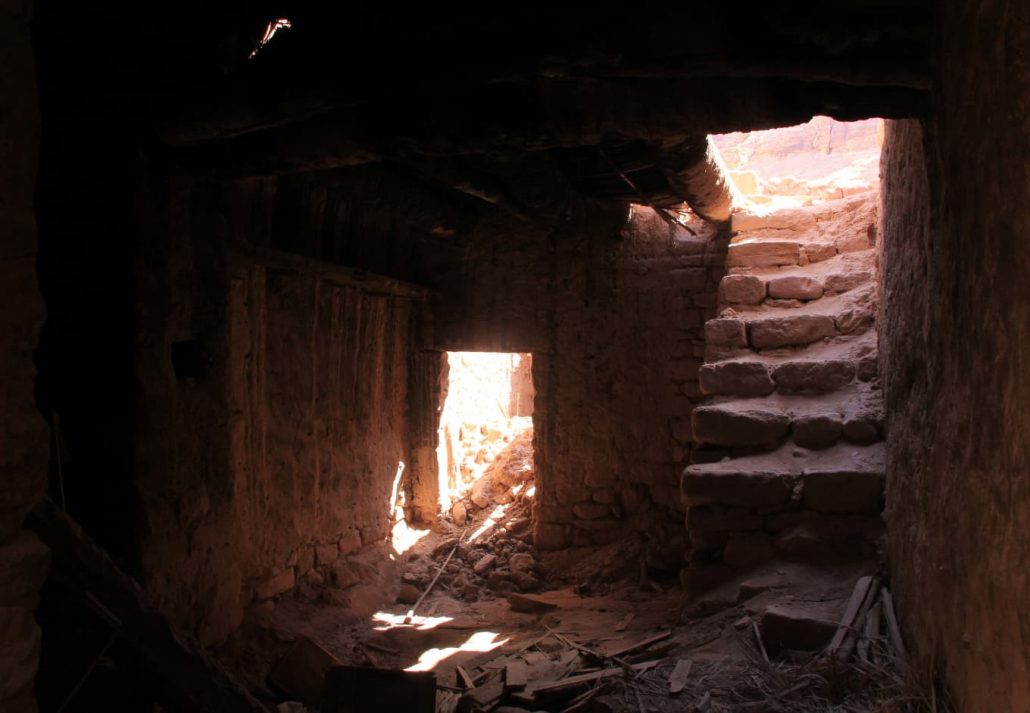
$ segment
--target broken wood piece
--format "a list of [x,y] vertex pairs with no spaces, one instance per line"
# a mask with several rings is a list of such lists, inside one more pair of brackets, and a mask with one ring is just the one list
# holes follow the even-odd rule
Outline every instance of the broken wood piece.
[[679,659],[669,677],[669,691],[670,695],[678,695],[684,688],[688,680],[693,664],[692,660],[686,659]]
[[672,630],[667,630],[648,637],[635,643],[621,647],[606,654],[607,657],[614,658],[649,647],[653,644],[668,638],[672,635]]
[[894,654],[895,663],[898,671],[902,676],[906,675],[907,667],[907,652],[902,638],[890,592],[885,587],[881,594],[881,601],[884,618],[887,624],[888,632]]
[[848,660],[853,654],[864,630],[865,620],[872,605],[878,597],[880,584],[878,579],[874,577],[862,602],[855,620],[849,628],[840,647],[835,654],[839,660]]
[[866,615],[863,635],[858,645],[858,654],[861,660],[865,662],[869,661],[869,652],[871,644],[880,637],[880,625],[882,605],[879,600],[876,600]]
[[759,650],[764,660],[767,664],[771,661],[770,660],[759,630],[756,622],[752,621],[751,624],[752,631],[756,641]]
[[396,655],[399,653],[397,649],[373,642],[374,641],[364,641],[363,644],[369,648],[387,654]]
[[[827,653],[834,657],[850,654],[850,647],[845,647],[845,643],[854,626],[874,584],[874,578],[870,576],[863,576],[858,579],[854,588],[843,615],[839,622],[837,630],[827,648]],[[842,649],[847,649],[845,653]]]
[[475,683],[473,678],[469,674],[462,666],[459,665],[455,667],[456,679],[456,684],[459,688],[466,689],[471,689],[475,687]]
[[523,660],[529,665],[531,666],[549,661],[548,655],[538,651],[533,652],[529,652],[522,655]]
[[[542,694],[548,694],[563,691],[604,679],[623,675],[627,672],[620,668],[608,668],[589,673],[568,677],[553,682],[536,685],[533,689],[534,696],[538,697]],[[633,665],[629,667],[635,672],[647,671],[655,667],[659,663],[658,659]]]
[[482,708],[489,710],[498,703],[504,694],[504,683],[499,675],[484,684],[473,689],[466,694]]
[[195,645],[160,613],[137,582],[119,569],[110,556],[83,533],[77,523],[61,510],[47,497],[30,512],[25,527],[35,532],[52,553],[51,575],[75,591],[89,594],[121,623],[118,635],[120,649],[129,653],[135,667],[149,674],[155,686],[155,696],[165,709],[217,713],[266,713],[266,708],[235,680],[222,665]]
[[526,664],[520,660],[510,660],[505,667],[505,684],[510,689],[520,689],[525,687],[528,682],[528,670]]
[[551,603],[536,597],[518,593],[513,593],[508,595],[508,601],[510,608],[514,611],[524,613],[542,613],[552,611],[558,608],[556,604]]
[[428,594],[430,593],[437,581],[459,547],[466,533],[468,528],[466,528],[454,544],[450,552],[438,569],[434,577],[404,618],[404,624],[410,624],[415,613]]
[[417,672],[386,670],[351,666],[338,666],[330,669],[326,674],[323,713],[392,713],[396,711],[415,713],[435,713],[437,700],[436,692],[437,688],[435,674],[431,672]]

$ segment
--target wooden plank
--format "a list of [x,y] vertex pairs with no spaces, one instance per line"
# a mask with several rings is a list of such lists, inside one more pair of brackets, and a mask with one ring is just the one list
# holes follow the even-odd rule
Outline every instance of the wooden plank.
[[872,605],[879,593],[879,579],[873,578],[864,597],[854,621],[847,631],[842,644],[834,655],[841,660],[846,660],[851,657],[861,637],[865,623],[865,619]]
[[51,575],[72,589],[90,596],[117,619],[119,626],[118,640],[131,655],[135,666],[148,674],[154,684],[156,698],[166,709],[216,713],[266,713],[265,707],[234,679],[222,665],[193,643],[191,638],[176,629],[157,609],[137,582],[121,571],[111,558],[81,531],[78,525],[48,498],[44,498],[27,517],[26,524],[52,551]]
[[891,642],[894,653],[895,662],[899,672],[904,675],[907,669],[907,652],[902,638],[890,592],[885,587],[881,594],[881,601],[884,617],[886,621]]
[[[593,672],[569,677],[556,681],[535,686],[533,691],[535,695],[551,693],[565,690],[608,678],[625,675],[625,671],[621,668],[608,668]],[[630,667],[634,672],[640,672],[652,669],[658,664],[658,659],[643,663],[635,664]]]
[[874,579],[870,576],[859,577],[834,636],[827,649],[831,655],[835,654],[844,642],[845,638],[853,626]]
[[651,636],[632,644],[624,646],[606,654],[608,657],[613,658],[624,656],[626,654],[637,651],[670,637],[672,634],[672,630],[667,630]]
[[669,691],[670,695],[678,695],[684,688],[689,678],[690,673],[694,663],[688,659],[680,659],[670,675],[669,682]]
[[869,650],[872,642],[879,638],[880,632],[880,624],[882,604],[877,600],[870,609],[866,616],[862,639],[860,641],[858,645],[858,654],[861,660],[867,662],[869,661]]
[[[480,707],[490,710],[496,703],[498,703],[504,694],[504,683],[501,677],[497,676],[486,683],[470,691],[468,694]],[[403,710],[399,708],[398,711]]]
[[526,664],[520,660],[512,660],[507,663],[505,670],[505,684],[510,689],[517,689],[524,688],[528,682],[528,670]]
[[469,674],[462,666],[458,665],[455,669],[456,677],[456,684],[459,688],[468,689],[474,688],[475,684],[473,679]]

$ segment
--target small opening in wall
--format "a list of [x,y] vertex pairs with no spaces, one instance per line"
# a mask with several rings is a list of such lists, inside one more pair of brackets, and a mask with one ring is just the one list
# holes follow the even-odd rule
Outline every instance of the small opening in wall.
[[474,527],[469,541],[489,536],[491,530],[524,518],[528,529],[531,500],[535,492],[533,454],[533,405],[532,356],[528,353],[448,352],[449,385],[441,416],[437,454],[440,478],[440,509],[460,526]]

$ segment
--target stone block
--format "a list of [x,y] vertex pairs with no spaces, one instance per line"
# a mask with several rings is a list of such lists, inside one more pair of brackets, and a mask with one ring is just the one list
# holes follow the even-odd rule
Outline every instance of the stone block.
[[339,555],[338,545],[335,542],[330,544],[316,545],[314,549],[315,553],[315,565],[320,567],[330,565],[338,559]]
[[731,267],[773,267],[800,264],[801,253],[799,243],[795,241],[771,240],[756,241],[752,240],[747,240],[729,246],[727,254],[727,265]]
[[773,368],[772,377],[780,391],[794,393],[821,393],[835,391],[844,387],[853,380],[856,372],[856,363],[846,359],[834,359],[825,361],[803,360],[786,362]]
[[702,465],[687,467],[681,482],[681,491],[686,502],[691,505],[702,504],[713,502],[731,506],[750,508],[761,508],[782,506],[789,502],[793,489],[793,479],[780,473],[748,472],[741,473],[711,470]]
[[750,322],[749,327],[751,344],[756,348],[761,349],[808,344],[824,338],[835,336],[836,330],[833,318],[825,315],[787,315],[787,316],[767,318]]
[[808,276],[789,275],[771,278],[768,282],[768,292],[770,297],[780,299],[814,300],[820,298],[823,294],[824,289],[822,284],[817,280]]
[[805,471],[802,477],[803,488],[802,495],[805,506],[816,511],[828,513],[861,513],[876,514],[881,511],[885,476],[881,473],[846,470],[821,470]]
[[351,529],[339,540],[338,545],[339,552],[342,554],[348,554],[358,551],[362,546],[362,541],[360,532],[355,529]]
[[766,298],[766,287],[764,282],[760,277],[749,275],[727,275],[720,280],[718,293],[720,302],[726,304],[735,304],[756,305],[761,303]]
[[331,577],[335,586],[342,590],[358,584],[371,582],[375,576],[375,572],[369,564],[353,558],[341,558],[331,567]]
[[772,605],[764,612],[759,621],[759,631],[764,647],[770,656],[774,656],[785,650],[800,651],[813,651],[823,649],[829,643],[836,631],[838,619],[820,608],[815,610],[803,604],[796,605]]
[[845,417],[842,430],[842,437],[846,442],[862,445],[870,445],[880,440],[880,420],[875,416],[868,413],[859,413]]
[[707,345],[726,347],[747,347],[746,327],[743,320],[728,318],[708,320],[705,325],[705,340]]
[[719,445],[738,446],[771,445],[778,443],[787,435],[791,418],[779,411],[750,407],[742,407],[731,404],[722,405],[702,406],[695,409],[692,415],[693,434],[697,442]]
[[696,533],[757,530],[762,528],[763,517],[750,510],[742,508],[727,508],[720,505],[705,505],[707,506],[691,507],[688,511],[686,518],[687,532]]
[[295,573],[294,568],[287,568],[259,584],[255,589],[254,595],[257,600],[264,600],[277,596],[293,589],[295,585]]
[[841,418],[838,414],[830,413],[808,414],[798,416],[793,423],[793,440],[799,446],[815,450],[829,448],[841,438],[842,426]]
[[760,362],[748,361],[722,361],[702,366],[699,372],[699,383],[702,393],[711,395],[724,394],[743,396],[766,396],[774,390],[775,385],[766,365]]
[[751,232],[761,230],[779,230],[802,231],[814,229],[816,225],[816,219],[812,212],[797,208],[793,209],[783,209],[762,213],[743,211],[734,214],[732,218],[732,229],[739,233]]
[[827,293],[843,293],[851,290],[873,281],[874,276],[871,270],[858,270],[860,271],[835,273],[827,275],[824,279],[824,287]]
[[315,556],[313,547],[304,545],[296,553],[296,562],[295,564],[297,576],[302,576],[313,569]]
[[600,519],[611,515],[611,509],[610,505],[593,502],[579,503],[573,506],[572,511],[576,518],[585,520]]
[[831,243],[806,243],[802,248],[804,260],[808,263],[820,262],[828,260],[836,256],[837,252],[836,247]]
[[552,523],[537,522],[535,528],[533,537],[535,546],[540,550],[555,550],[565,548],[569,543],[569,537],[564,526]]

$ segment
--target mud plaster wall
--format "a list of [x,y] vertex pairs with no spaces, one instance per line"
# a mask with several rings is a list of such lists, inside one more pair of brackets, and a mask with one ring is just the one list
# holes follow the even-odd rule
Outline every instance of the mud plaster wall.
[[138,257],[140,328],[137,364],[142,388],[136,473],[147,528],[141,551],[146,586],[173,618],[211,643],[222,639],[238,626],[247,603],[285,593],[312,567],[317,547],[320,564],[386,538],[391,489],[400,464],[409,460],[406,407],[411,299],[372,293],[334,281],[332,265],[289,261],[256,253],[242,239],[266,231],[264,212],[241,215],[228,191],[155,167],[144,193],[152,197],[141,222],[144,235]]
[[1023,710],[1030,699],[1030,544],[1026,534],[1030,528],[1030,368],[1030,257],[1027,167],[1030,163],[1027,58],[1030,7],[1023,3],[947,3],[940,16],[939,61],[933,116],[924,126],[912,121],[890,123],[883,162],[884,325],[880,339],[888,422],[888,523],[892,574],[906,630],[921,665],[936,667],[951,687],[963,711]]
[[533,355],[535,460],[537,473],[536,544],[545,548],[608,542],[636,530],[656,544],[655,556],[677,560],[682,556],[683,527],[677,476],[691,448],[690,413],[700,395],[696,378],[704,354],[703,323],[713,315],[717,285],[724,272],[725,246],[699,225],[691,226],[698,234],[672,228],[647,209],[636,208],[632,221],[625,225],[626,209],[602,211],[580,221],[571,220],[548,235],[526,230],[513,237],[482,237],[478,250],[464,265],[462,289],[440,299],[433,312],[436,347],[454,350],[532,351]]
[[48,445],[45,425],[34,403],[32,354],[45,313],[35,274],[36,231],[32,204],[40,135],[33,54],[27,17],[17,2],[0,5],[0,59],[5,69],[0,75],[0,96],[4,97],[4,108],[0,115],[0,235],[0,439],[0,675],[0,709],[14,713],[35,710],[32,684],[38,663],[41,635],[34,618],[38,591],[46,575],[50,553],[35,536],[21,529],[25,514],[41,496],[45,485]]

